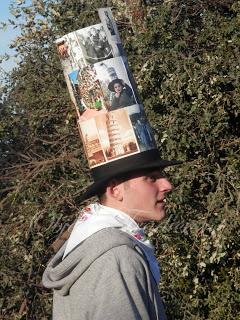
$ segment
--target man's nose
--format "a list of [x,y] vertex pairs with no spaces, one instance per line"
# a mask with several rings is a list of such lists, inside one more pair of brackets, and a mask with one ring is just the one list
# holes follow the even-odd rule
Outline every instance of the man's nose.
[[161,178],[157,180],[158,187],[160,192],[169,192],[173,190],[173,186],[170,181],[166,178],[161,177]]

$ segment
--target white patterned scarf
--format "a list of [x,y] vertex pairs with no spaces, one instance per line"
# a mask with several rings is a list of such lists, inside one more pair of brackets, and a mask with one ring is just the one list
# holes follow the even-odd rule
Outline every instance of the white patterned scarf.
[[160,274],[159,265],[156,258],[154,254],[154,248],[150,241],[145,234],[144,229],[140,228],[136,222],[128,215],[123,212],[116,209],[112,208],[95,203],[88,206],[82,210],[82,214],[77,220],[75,224],[71,234],[68,240],[66,248],[64,254],[63,259],[78,245],[93,234],[103,229],[108,228],[116,228],[131,235],[143,251],[148,261],[152,274],[157,284],[160,280]]

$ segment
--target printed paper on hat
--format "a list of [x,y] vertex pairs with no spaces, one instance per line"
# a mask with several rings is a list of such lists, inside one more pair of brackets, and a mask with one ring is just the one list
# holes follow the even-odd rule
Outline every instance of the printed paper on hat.
[[91,169],[147,150],[156,149],[156,145],[154,137],[137,92],[136,85],[125,56],[120,56],[124,52],[117,29],[116,23],[113,19],[111,11],[109,8],[98,9],[101,23],[69,33],[56,41],[68,88],[70,93],[71,99],[76,109],[78,118],[78,126],[83,143],[85,152]]
[[[123,57],[118,57],[110,59],[94,64],[94,67],[96,71],[98,81],[99,81],[106,104],[106,110],[111,111],[121,108],[127,107],[140,102],[136,90],[134,90],[134,85],[131,81],[128,75],[129,71],[126,67]],[[120,89],[120,97],[121,98],[117,97],[117,93],[112,84],[115,82],[116,87],[117,85]],[[122,94],[123,96],[121,100]]]
[[[92,65],[88,65],[81,69],[71,72],[68,76],[71,86],[71,90],[73,91],[79,115],[79,119],[81,122],[97,115],[97,112],[104,113],[129,106],[140,102],[136,89],[135,83],[132,81],[131,73],[125,60],[123,57],[116,57],[99,62]],[[114,81],[117,86],[121,87],[120,92],[121,90],[120,98],[117,97],[117,94],[114,90]]]
[[111,40],[112,47],[114,55],[115,56],[120,56],[118,55],[124,56],[125,54],[120,38],[115,20],[114,19],[110,8],[100,8],[99,10],[98,8],[98,13],[102,24],[103,24],[105,31],[107,35],[107,38]]
[[89,163],[89,167],[92,168],[103,164],[109,162],[129,156],[129,155],[156,148],[155,140],[150,126],[142,106],[140,105],[132,105],[132,106],[120,109],[103,114],[103,113],[84,121],[80,121],[78,122],[80,133],[84,147],[85,153]]
[[[59,55],[63,69],[71,99],[76,108],[79,108],[80,112],[83,107],[79,99],[79,94],[77,86],[77,77],[73,77],[87,66],[113,57],[120,56],[120,52],[117,48],[115,43],[113,43],[111,39],[108,39],[103,25],[101,23],[72,32],[58,39],[56,42]],[[113,53],[113,47],[115,48]]]
[[97,62],[111,58],[115,56],[119,56],[120,52],[116,51],[113,53],[111,38],[110,41],[107,37],[103,24],[100,23],[81,29],[75,31],[65,35],[56,41],[57,46],[59,55],[62,63],[63,68],[66,73],[69,73],[75,70],[80,69],[84,67],[89,64],[93,64]]
[[104,163],[125,157],[131,154],[137,153],[140,151],[132,123],[129,116],[128,108],[122,108],[114,111],[99,115],[88,120],[79,122],[79,125],[84,146],[85,152],[87,156],[90,168],[100,165]]

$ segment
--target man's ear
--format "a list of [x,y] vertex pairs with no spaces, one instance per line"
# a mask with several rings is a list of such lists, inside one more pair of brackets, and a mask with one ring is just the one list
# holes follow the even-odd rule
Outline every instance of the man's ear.
[[106,189],[106,193],[108,197],[114,199],[118,201],[122,201],[123,197],[123,191],[122,193],[123,188],[123,184],[120,182],[114,179],[109,184]]

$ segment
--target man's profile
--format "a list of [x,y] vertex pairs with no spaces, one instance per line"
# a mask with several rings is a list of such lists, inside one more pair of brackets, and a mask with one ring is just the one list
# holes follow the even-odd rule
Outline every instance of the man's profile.
[[100,201],[90,205],[84,209],[83,213],[76,223],[69,239],[50,263],[43,277],[45,287],[54,288],[54,300],[53,319],[160,319],[166,319],[164,310],[158,290],[158,284],[160,277],[158,264],[151,243],[137,223],[152,221],[159,221],[165,217],[165,195],[172,190],[172,184],[163,176],[160,168],[154,168],[130,173],[124,178],[110,180],[100,195]]
[[[165,206],[166,194],[173,190],[171,184],[164,174],[164,168],[181,163],[176,160],[163,160],[157,147],[142,105],[133,100],[133,92],[129,85],[123,82],[122,75],[127,74],[129,79],[133,78],[128,68],[126,57],[120,59],[125,62],[120,64],[118,55],[116,59],[112,59],[110,71],[102,68],[105,81],[99,81],[100,90],[112,92],[115,99],[107,112],[107,116],[100,118],[99,111],[95,110],[96,114],[92,114],[90,119],[82,118],[88,110],[90,101],[86,101],[86,110],[78,121],[81,136],[87,156],[93,183],[82,192],[78,201],[82,202],[94,196],[98,196],[99,201],[90,204],[82,210],[81,215],[76,221],[69,237],[49,263],[43,275],[43,284],[46,288],[53,289],[53,320],[141,320],[160,320],[167,319],[158,289],[160,274],[158,262],[154,254],[154,248],[140,224],[150,221],[161,221],[165,215]],[[79,86],[95,94],[93,83],[89,74],[79,69]],[[114,70],[118,70],[120,79],[112,76]],[[117,30],[116,23],[111,20],[114,32]],[[109,13],[108,17],[112,17],[110,9],[104,8],[105,12]],[[141,110],[141,116],[136,115],[136,110]],[[93,37],[98,37],[93,28]],[[94,66],[90,64],[87,68],[91,70]],[[144,135],[147,131],[151,139]],[[93,50],[96,42],[91,44]],[[86,81],[81,84],[83,77]],[[109,31],[105,30],[107,35]],[[123,110],[114,110],[119,108]]]

